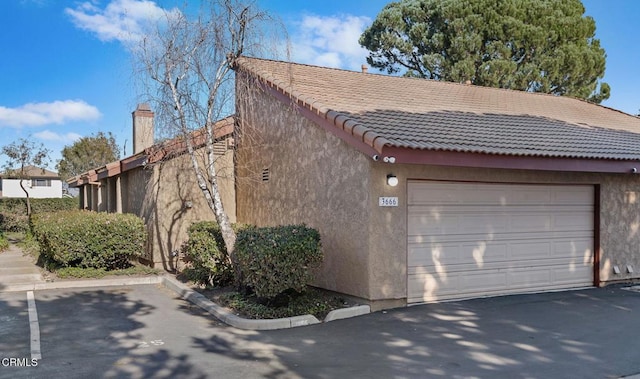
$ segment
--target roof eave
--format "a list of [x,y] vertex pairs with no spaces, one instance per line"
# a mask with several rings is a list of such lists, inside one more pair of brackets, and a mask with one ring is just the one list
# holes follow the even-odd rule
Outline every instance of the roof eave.
[[477,153],[440,150],[423,150],[392,146],[385,146],[381,153],[381,162],[389,161],[390,156],[395,164],[418,164],[439,166],[527,170],[573,172],[606,173],[633,173],[634,168],[640,169],[640,160],[631,160],[591,158],[535,156],[512,155]]

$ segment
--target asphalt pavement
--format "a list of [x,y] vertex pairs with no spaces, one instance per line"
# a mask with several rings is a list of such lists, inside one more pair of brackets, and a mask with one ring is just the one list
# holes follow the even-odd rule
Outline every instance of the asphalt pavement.
[[[41,357],[35,367],[0,366],[0,378],[270,378],[619,378],[640,373],[640,341],[635,334],[640,327],[640,293],[616,286],[597,289],[501,297],[408,307],[304,327],[271,331],[248,331],[227,326],[159,284],[85,289],[66,289],[34,291],[39,331]],[[27,295],[23,292],[0,293],[0,363],[6,358],[24,359],[20,363],[29,362],[32,351]]]

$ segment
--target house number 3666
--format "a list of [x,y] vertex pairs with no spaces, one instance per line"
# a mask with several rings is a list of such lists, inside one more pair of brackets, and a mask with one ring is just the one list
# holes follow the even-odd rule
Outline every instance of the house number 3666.
[[382,207],[397,207],[398,205],[398,197],[379,197],[379,206]]

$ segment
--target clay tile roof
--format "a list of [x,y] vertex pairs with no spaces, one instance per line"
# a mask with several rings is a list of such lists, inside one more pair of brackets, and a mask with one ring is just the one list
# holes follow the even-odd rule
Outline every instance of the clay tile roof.
[[640,160],[640,118],[609,108],[573,98],[413,78],[396,77],[243,57],[238,62],[239,69],[249,72],[296,100],[303,100],[306,106],[380,152],[384,146],[418,149],[528,156],[630,160]]

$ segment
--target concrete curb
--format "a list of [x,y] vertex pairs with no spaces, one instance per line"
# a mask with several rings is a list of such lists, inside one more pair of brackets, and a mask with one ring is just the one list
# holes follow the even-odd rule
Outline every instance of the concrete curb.
[[[69,280],[25,284],[5,285],[0,292],[12,292],[78,288],[85,288],[155,284],[161,284],[168,289],[174,292],[182,298],[200,307],[221,321],[229,325],[240,329],[257,330],[269,330],[284,329],[321,323],[314,315],[306,315],[276,319],[246,319],[232,313],[211,301],[201,294],[175,279],[166,275],[158,275],[160,276],[111,278],[105,279]],[[326,316],[323,322],[328,322],[357,316],[370,313],[370,307],[365,305],[333,310]]]
[[169,289],[175,292],[184,299],[189,301],[200,307],[216,317],[221,321],[231,326],[242,329],[257,330],[269,330],[282,329],[321,323],[317,318],[311,315],[307,315],[276,319],[248,319],[240,317],[234,314],[212,302],[204,296],[171,277],[162,276],[162,284]]
[[349,318],[366,314],[370,313],[370,305],[362,305],[360,306],[356,306],[347,308],[337,309],[332,311],[325,317],[324,322],[328,322],[341,319]]

